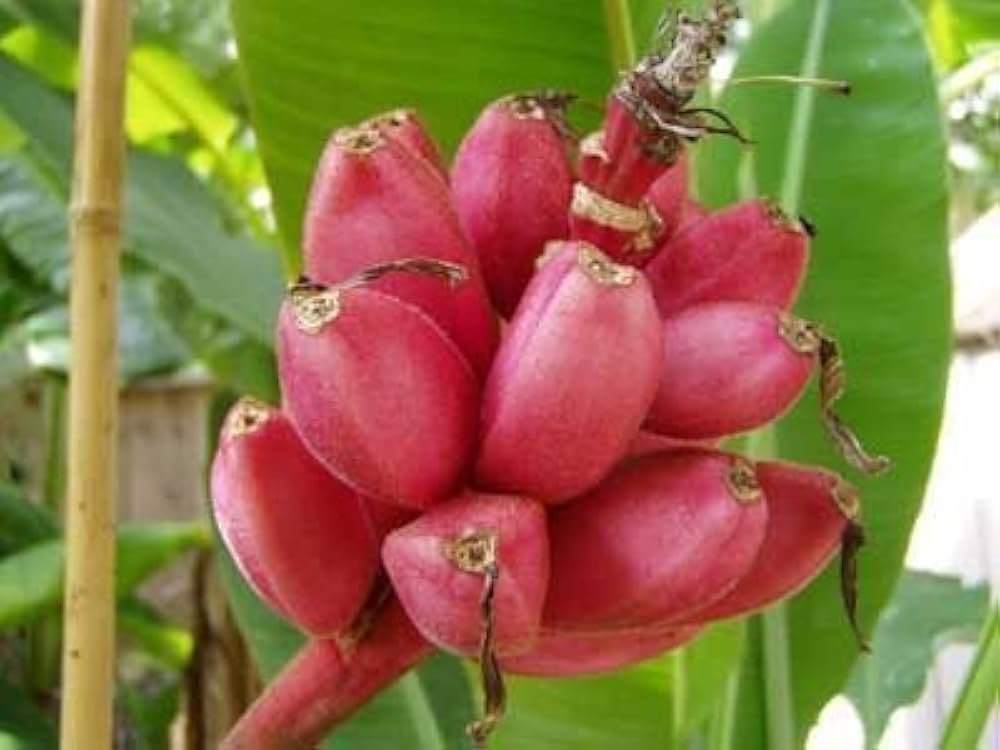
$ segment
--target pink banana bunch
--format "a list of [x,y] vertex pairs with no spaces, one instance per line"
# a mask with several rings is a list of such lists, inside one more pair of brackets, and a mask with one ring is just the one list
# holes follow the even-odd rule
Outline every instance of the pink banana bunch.
[[276,330],[281,408],[242,399],[227,418],[212,471],[213,508],[223,539],[252,588],[311,639],[234,729],[224,748],[305,748],[437,647],[479,660],[485,699],[483,716],[469,725],[470,736],[483,743],[506,709],[503,672],[547,676],[590,674],[616,669],[681,646],[714,621],[756,611],[805,587],[841,548],[843,598],[855,630],[854,554],[862,541],[857,491],[827,469],[751,459],[717,448],[722,440],[766,425],[790,410],[817,372],[822,423],[850,463],[871,474],[887,468],[887,459],[869,455],[831,408],[843,391],[843,364],[836,344],[819,326],[790,312],[807,268],[810,226],[761,199],[708,213],[688,194],[686,150],[692,140],[731,127],[720,113],[688,107],[733,18],[729,3],[716,3],[703,19],[680,18],[671,50],[650,55],[624,76],[609,97],[603,129],[578,142],[564,117],[572,96],[552,91],[506,96],[487,106],[461,144],[449,174],[421,121],[410,110],[395,111],[334,132],[317,167],[305,220],[305,276],[289,287]]

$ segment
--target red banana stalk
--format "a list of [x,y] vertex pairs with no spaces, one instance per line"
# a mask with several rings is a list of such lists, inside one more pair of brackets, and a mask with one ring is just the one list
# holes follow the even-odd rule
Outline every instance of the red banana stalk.
[[726,40],[727,27],[738,12],[731,2],[714,3],[702,19],[679,15],[669,50],[657,50],[641,60],[621,80],[609,99],[603,133],[587,138],[581,145],[580,181],[575,189],[570,218],[571,237],[595,243],[616,260],[642,266],[651,258],[667,227],[646,194],[653,182],[680,158],[686,141],[695,141],[709,133],[722,133],[743,139],[730,121],[718,110],[688,106],[697,86],[707,77],[710,67]]
[[536,273],[508,329],[484,389],[480,452],[474,469],[479,486],[499,491],[524,494],[549,503],[564,501],[596,484],[624,454],[647,412],[659,379],[662,346],[658,316],[645,280],[637,270],[615,264],[586,243],[558,243],[560,250]]
[[682,157],[682,143],[674,140],[668,145],[663,143],[657,133],[642,126],[631,110],[615,92],[607,100],[604,129],[589,135],[581,146],[579,169],[581,180],[611,200],[632,205],[638,204],[656,180]]
[[376,615],[368,631],[355,640],[311,639],[274,680],[240,719],[220,745],[220,750],[311,750],[332,729],[370,699],[428,656],[432,649],[411,624],[397,602],[389,601]]
[[[235,405],[227,417],[212,470],[213,509],[230,551],[254,584],[268,600],[279,602],[279,610],[304,630],[319,637],[338,633],[353,621],[369,593],[379,562],[372,528],[356,493],[329,473],[308,451],[285,416],[276,410],[246,398]],[[262,572],[266,584],[256,578]]]
[[433,319],[458,346],[478,374],[485,375],[497,344],[496,321],[485,290],[475,255],[467,245],[450,202],[448,188],[425,160],[394,138],[386,138],[377,127],[365,126],[337,131],[329,141],[314,180],[305,218],[305,266],[308,277],[323,284],[336,284],[372,265],[414,257],[428,257],[462,265],[469,272],[467,282],[450,289],[434,279],[414,274],[387,275],[373,282],[377,290],[416,306]]
[[486,108],[459,147],[452,170],[452,196],[463,228],[478,256],[493,303],[505,319],[511,316],[534,271],[534,262],[548,241],[568,237],[567,212],[571,196],[573,176],[567,159],[564,114],[560,101],[553,103],[553,96],[540,93],[504,97]]
[[393,297],[362,287],[327,287],[307,283],[293,287],[280,312],[278,327],[278,366],[285,407],[309,448],[335,473],[375,500],[421,510],[453,493],[463,480],[475,441],[479,393],[477,380],[462,354],[438,326],[420,310]]
[[794,301],[805,273],[808,256],[808,232],[806,225],[783,214],[777,206],[765,200],[755,200],[731,206],[693,225],[669,240],[646,269],[662,317],[668,317],[686,308],[709,302],[736,301],[753,303],[788,309]]
[[646,191],[679,157],[679,153],[661,154],[649,150],[652,144],[618,99],[612,95],[609,100],[605,131],[594,132],[582,141],[580,147],[580,181],[574,185],[569,217],[570,238],[597,245],[616,261],[642,267],[649,259],[664,235],[666,227],[655,206],[645,198]]
[[652,454],[625,463],[593,491],[550,512],[550,582],[543,621],[548,628],[571,631],[596,631],[624,628],[656,628],[697,619],[699,611],[726,595],[748,571],[756,556],[765,532],[768,509],[750,463],[735,455],[694,449]]

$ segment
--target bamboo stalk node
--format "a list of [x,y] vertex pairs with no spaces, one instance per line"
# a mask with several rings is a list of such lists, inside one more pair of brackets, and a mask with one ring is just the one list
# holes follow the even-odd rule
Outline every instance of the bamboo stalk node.
[[121,225],[122,213],[119,207],[111,204],[97,204],[91,203],[87,205],[77,204],[72,205],[69,210],[69,217],[74,231],[89,230],[105,233],[118,232]]

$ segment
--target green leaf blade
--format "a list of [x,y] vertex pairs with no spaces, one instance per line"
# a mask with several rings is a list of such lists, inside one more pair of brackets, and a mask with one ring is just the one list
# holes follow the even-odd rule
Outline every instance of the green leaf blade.
[[674,678],[669,687],[675,697],[674,706],[678,705],[677,695],[683,693],[682,703],[684,710],[674,712],[675,736],[681,741],[689,741],[723,697],[729,680],[737,671],[744,649],[746,625],[742,619],[713,624],[693,642],[674,654],[675,665],[678,661],[684,672],[682,682]]
[[539,3],[528,0],[513,0],[500,4],[486,0],[414,2],[391,0],[381,3],[377,14],[362,0],[329,3],[276,0],[238,0],[233,3],[233,16],[255,125],[281,231],[290,249],[300,246],[301,219],[314,167],[331,130],[401,106],[415,107],[448,153],[453,150],[483,105],[509,92],[546,88],[569,88],[590,101],[601,102],[613,76],[601,10],[597,3]]
[[0,676],[0,749],[5,750],[49,750],[58,744],[58,734],[54,720],[38,706],[23,689]]
[[58,526],[52,514],[39,504],[34,503],[25,497],[18,486],[0,480],[0,554],[8,554],[24,547],[50,538],[58,534]]
[[[64,579],[65,547],[62,539],[37,542],[0,560],[0,628],[26,624],[57,610],[62,601]],[[116,592],[119,597],[128,595],[148,577],[167,566],[188,550],[206,547],[211,539],[203,523],[179,523],[155,522],[129,524],[121,527],[117,532]]]
[[974,659],[955,706],[950,715],[943,736],[941,746],[943,750],[960,750],[972,746],[981,740],[991,712],[996,710],[1000,694],[1000,610],[994,605],[984,626]]
[[[815,396],[808,396],[777,428],[778,452],[785,459],[830,466],[849,477],[862,491],[869,544],[861,553],[862,624],[869,629],[896,582],[934,452],[950,352],[950,296],[947,251],[947,205],[944,140],[933,72],[920,27],[903,2],[868,3],[863,0],[842,0],[827,7],[829,14],[816,73],[852,82],[849,99],[814,91],[806,132],[793,132],[795,101],[803,93],[774,87],[734,87],[722,103],[757,142],[751,154],[755,181],[762,195],[799,197],[796,205],[818,226],[807,283],[797,313],[822,323],[843,345],[850,385],[839,412],[870,446],[896,460],[892,473],[876,479],[859,478],[835,453],[819,427]],[[830,571],[788,604],[790,650],[797,742],[801,742],[821,706],[840,686],[858,652],[840,612],[836,575]],[[738,65],[735,76],[801,72],[817,15],[826,2],[798,0],[776,15],[753,36]],[[699,183],[715,206],[736,199],[739,150],[732,145],[710,143],[702,156]],[[791,190],[788,153],[801,148],[801,190]]]
[[554,750],[641,750],[670,747],[674,731],[671,710],[670,690],[671,656],[667,655],[631,668],[604,675],[560,679],[513,677],[508,679],[508,713],[496,731],[492,744],[497,750],[517,750],[536,747]]
[[[212,311],[265,346],[272,346],[277,311],[284,291],[278,255],[244,234],[229,232],[223,224],[215,195],[177,160],[138,149],[130,149],[126,172],[123,250],[134,255],[178,281],[205,309]],[[56,250],[66,253],[64,222],[60,238],[52,219],[56,198],[68,196],[69,165],[72,152],[72,102],[48,88],[38,78],[0,53],[0,107],[30,138],[30,156],[47,178],[53,195],[44,211],[44,229],[60,240],[45,257],[52,257]],[[16,217],[7,219],[19,228]]]
[[855,665],[845,691],[862,716],[868,746],[876,747],[894,709],[915,702],[920,696],[938,650],[947,643],[959,640],[972,640],[987,614],[990,595],[985,585],[965,589],[957,578],[906,570],[890,603],[883,613],[872,640],[872,654]]

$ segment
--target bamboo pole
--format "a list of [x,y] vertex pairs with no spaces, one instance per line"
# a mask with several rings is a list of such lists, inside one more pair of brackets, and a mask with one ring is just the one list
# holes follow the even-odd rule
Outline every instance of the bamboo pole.
[[114,663],[114,543],[117,466],[117,394],[116,329],[121,191],[124,156],[124,87],[130,11],[128,0],[83,0],[80,43],[81,74],[77,101],[73,185],[70,219],[73,252],[70,300],[71,357],[69,399],[66,586],[64,608],[63,686],[61,712],[61,749],[66,750],[104,750],[112,746]]

